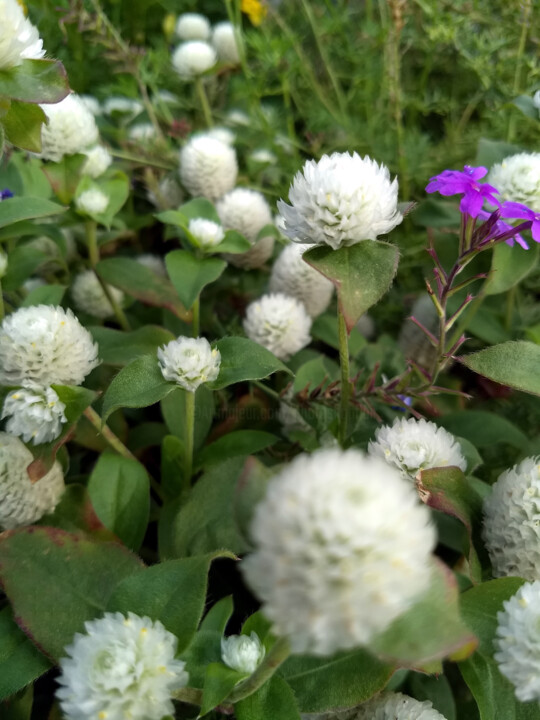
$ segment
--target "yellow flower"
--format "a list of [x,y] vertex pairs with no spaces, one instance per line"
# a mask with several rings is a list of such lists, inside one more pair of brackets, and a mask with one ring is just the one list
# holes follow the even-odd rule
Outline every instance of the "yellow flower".
[[241,11],[246,14],[247,14],[252,24],[256,26],[260,25],[267,14],[267,8],[261,0],[241,0]]

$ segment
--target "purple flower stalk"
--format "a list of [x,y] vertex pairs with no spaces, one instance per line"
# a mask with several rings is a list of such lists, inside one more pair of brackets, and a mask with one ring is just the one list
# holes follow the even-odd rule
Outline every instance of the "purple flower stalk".
[[474,167],[465,165],[463,171],[451,170],[445,170],[438,175],[431,178],[426,188],[426,192],[430,193],[437,192],[444,196],[450,196],[458,194],[463,194],[460,204],[460,210],[474,219],[479,215],[485,200],[499,208],[501,204],[495,196],[499,192],[496,188],[486,183],[482,183],[478,181],[487,174],[488,170],[484,167]]
[[540,214],[520,203],[514,202],[505,202],[501,209],[501,215],[508,219],[522,219],[532,223],[531,228],[532,237],[536,242],[540,242]]
[[[500,219],[499,216],[503,211],[506,206],[505,202],[497,212],[497,219],[492,218],[495,213],[490,213],[483,210],[480,211],[479,216],[482,220],[486,221],[492,220],[491,226],[488,233],[482,239],[481,244],[486,244],[492,240],[498,239],[504,235],[510,235],[505,241],[507,245],[512,246],[517,242],[523,249],[528,250],[529,246],[516,228]],[[486,223],[485,224],[481,227],[485,227]]]

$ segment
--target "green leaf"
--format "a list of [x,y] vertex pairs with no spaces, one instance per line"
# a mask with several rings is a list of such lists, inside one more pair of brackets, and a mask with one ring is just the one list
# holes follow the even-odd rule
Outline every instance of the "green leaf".
[[504,343],[458,358],[465,366],[477,373],[503,385],[535,395],[540,395],[540,346],[526,341]]
[[275,674],[271,679],[256,692],[235,705],[235,717],[239,720],[269,720],[275,718],[281,720],[300,720],[300,715],[295,696],[287,682]]
[[19,691],[46,672],[52,666],[49,661],[31,642],[14,621],[11,609],[7,607],[0,612],[0,702]]
[[6,701],[2,705],[2,712],[3,710],[2,720],[31,720],[32,709],[34,698],[34,686],[28,685],[25,690]]
[[[339,349],[339,340],[337,319],[334,313],[325,313],[314,320],[311,330],[311,334],[313,338],[321,340],[338,351]],[[352,330],[349,336],[349,349],[351,357],[357,355],[363,347],[367,346],[367,340],[355,326]]]
[[507,443],[519,449],[525,449],[529,443],[527,436],[515,425],[500,415],[486,411],[468,410],[450,413],[438,419],[438,423],[455,435],[461,435],[467,437],[477,448],[485,448],[500,443]]
[[24,220],[51,216],[65,212],[67,208],[40,197],[13,197],[2,201],[0,205],[0,228]]
[[[2,280],[2,286],[4,290],[17,290],[23,283],[27,279],[44,263],[49,259],[49,256],[41,251],[25,245],[18,245],[9,255],[7,272]],[[9,201],[2,201],[2,205]]]
[[189,674],[189,682],[191,687],[195,687],[202,688],[205,680],[206,669],[210,663],[216,663],[221,661],[221,643],[222,633],[212,630],[204,630],[200,629],[196,634],[188,648],[180,657],[186,662],[186,670]]
[[236,524],[244,540],[251,545],[250,528],[254,510],[266,493],[269,481],[279,470],[278,466],[267,467],[256,458],[251,455],[246,461],[238,480],[234,497],[233,513]]
[[12,100],[8,113],[1,119],[7,140],[13,145],[24,150],[37,153],[41,152],[41,132],[42,124],[46,122],[46,116],[43,110],[38,105]]
[[53,384],[52,386],[61,401],[66,405],[65,412],[68,424],[73,424],[78,420],[86,408],[93,403],[97,396],[95,391],[79,386],[73,386]]
[[187,494],[190,488],[190,482],[186,481],[184,474],[184,455],[185,451],[184,444],[181,439],[173,435],[167,435],[163,440],[161,448],[161,485],[164,495],[167,500],[171,500]]
[[528,95],[521,95],[514,99],[512,104],[523,112],[523,114],[532,119],[540,122],[540,110],[535,104],[532,97]]
[[220,277],[227,265],[225,261],[215,258],[203,258],[199,259],[189,252],[184,250],[175,250],[165,255],[165,261],[168,273],[180,299],[186,308],[191,308],[205,286],[215,281]]
[[63,204],[69,204],[72,200],[74,196],[81,177],[82,169],[87,160],[86,154],[76,154],[72,155],[65,155],[60,161],[48,163],[42,168],[55,194]]
[[61,304],[64,295],[67,287],[63,285],[58,285],[45,285],[35,288],[27,296],[22,303],[20,307],[27,307],[44,304],[56,306]]
[[430,197],[421,202],[415,210],[411,217],[413,223],[422,227],[448,229],[453,228],[458,228],[461,220],[461,215],[459,211],[458,206],[454,201],[448,201]]
[[103,422],[115,410],[122,407],[137,408],[150,406],[162,399],[176,388],[176,385],[165,380],[162,375],[156,355],[152,354],[139,357],[124,368],[115,376],[105,394],[103,401]]
[[70,533],[81,533],[102,541],[117,541],[116,536],[106,528],[96,514],[91,502],[87,488],[77,483],[71,483],[65,488],[60,501],[53,513],[43,516],[39,522],[40,525],[59,528]]
[[106,327],[97,326],[89,327],[88,329],[99,346],[99,359],[105,364],[124,366],[140,356],[155,353],[159,347],[166,344],[175,339],[173,334],[161,327],[152,325],[146,325],[136,330],[127,332]]
[[192,219],[202,218],[210,220],[219,224],[221,223],[220,219],[214,206],[208,199],[200,197],[201,198],[195,198],[182,205],[175,211],[167,211],[157,214],[156,217],[162,222],[182,227],[187,226]]
[[230,668],[221,663],[210,663],[206,669],[206,673],[204,682],[202,703],[200,711],[200,717],[205,715],[225,700],[236,684],[246,676]]
[[293,374],[285,365],[268,350],[260,345],[246,338],[238,337],[225,337],[217,342],[215,346],[221,353],[221,362],[219,375],[216,381],[208,385],[214,389],[221,389],[229,385],[243,381],[265,378],[276,372],[281,371]]
[[214,252],[234,254],[238,254],[246,252],[251,248],[251,244],[249,240],[238,232],[233,230],[227,230],[223,241],[219,245],[206,251],[207,252]]
[[444,675],[435,676],[431,676],[418,673],[410,673],[410,684],[412,692],[415,698],[421,701],[429,700],[433,705],[434,709],[438,711],[447,720],[457,720],[455,702],[451,686],[447,679]]
[[0,539],[0,576],[4,590],[11,603],[18,624],[48,656],[56,660],[63,656],[65,646],[70,643],[75,633],[83,630],[84,622],[99,616],[105,611],[109,597],[120,580],[142,569],[141,560],[117,543],[98,543],[55,528],[30,527],[4,533]]
[[69,86],[66,71],[61,62],[54,60],[24,60],[17,67],[0,71],[0,95],[20,101],[32,103],[46,103],[53,104],[59,102],[69,94]]
[[150,507],[150,490],[148,476],[143,466],[138,462],[111,452],[105,452],[100,457],[88,480],[88,492],[96,514],[106,527],[117,535],[125,545],[134,550],[138,550],[144,538],[148,524]]
[[212,631],[216,631],[223,634],[234,609],[232,596],[228,596],[223,598],[210,608],[201,623],[201,630]]
[[473,165],[478,165],[485,166],[489,168],[493,165],[500,162],[507,157],[513,155],[522,151],[521,147],[502,141],[491,140],[486,138],[480,138],[477,148],[477,154]]
[[336,250],[326,246],[319,246],[307,251],[303,256],[304,260],[331,281],[337,289],[339,305],[345,319],[349,333],[360,317],[386,293],[391,285],[397,270],[399,258],[398,247],[381,241],[364,240],[349,247],[343,247]]
[[232,457],[252,455],[278,442],[279,438],[275,435],[267,432],[255,430],[240,430],[231,432],[223,436],[201,450],[196,457],[195,462],[196,469],[207,467],[220,463]]
[[528,251],[516,244],[513,248],[503,243],[498,243],[493,250],[491,272],[488,280],[484,286],[484,292],[488,295],[494,295],[505,292],[516,285],[523,279],[530,274],[537,264],[539,253],[539,247],[536,243]]

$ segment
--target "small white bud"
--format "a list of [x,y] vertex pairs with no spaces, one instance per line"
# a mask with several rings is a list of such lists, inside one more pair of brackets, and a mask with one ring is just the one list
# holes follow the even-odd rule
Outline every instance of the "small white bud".
[[181,336],[177,339],[158,349],[158,358],[162,374],[165,379],[176,383],[189,392],[194,392],[201,384],[216,380],[219,374],[221,355],[217,349],[212,349],[208,341],[204,338],[190,338]]
[[191,219],[187,228],[196,241],[198,246],[203,249],[209,249],[218,245],[223,241],[225,234],[222,226],[210,220],[202,218]]
[[104,213],[109,204],[109,197],[100,190],[96,188],[92,188],[83,192],[75,201],[75,205],[80,212],[92,215],[98,215]]
[[221,639],[221,649],[222,661],[229,667],[242,673],[248,674],[252,674],[264,658],[265,654],[265,649],[256,633],[252,632],[250,636],[244,635],[234,635]]

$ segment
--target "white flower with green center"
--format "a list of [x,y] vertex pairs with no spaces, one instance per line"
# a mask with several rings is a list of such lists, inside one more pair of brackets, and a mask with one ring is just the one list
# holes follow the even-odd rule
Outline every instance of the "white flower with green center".
[[180,77],[186,80],[189,80],[199,76],[211,69],[217,62],[217,54],[213,47],[206,42],[199,40],[194,40],[183,43],[177,47],[172,56],[172,63],[174,68]]
[[252,632],[251,635],[234,635],[221,639],[221,654],[223,663],[229,667],[241,673],[252,674],[262,661],[265,655],[265,649],[256,633]]
[[218,245],[223,241],[225,234],[222,226],[215,222],[202,218],[191,219],[188,228],[189,232],[194,238],[198,246],[202,249],[210,249]]
[[90,215],[99,215],[105,212],[109,204],[110,200],[109,196],[97,188],[91,188],[81,193],[75,200],[75,204],[78,211]]
[[21,5],[15,0],[0,0],[0,70],[4,70],[19,66],[24,59],[40,59],[46,54],[37,29],[25,16]]
[[266,295],[248,306],[243,324],[245,332],[248,338],[268,349],[281,360],[286,360],[303,348],[308,345],[311,339],[310,333],[312,321],[303,304],[298,300],[280,293]]
[[84,151],[84,153],[88,158],[82,169],[82,173],[94,179],[101,176],[108,168],[112,163],[112,157],[107,149],[101,145],[97,145],[92,148]]
[[506,158],[500,163],[493,166],[490,171],[487,181],[498,189],[502,201],[520,202],[536,212],[540,212],[540,153],[520,153]]
[[83,152],[88,148],[93,146],[98,142],[99,136],[98,129],[93,115],[77,94],[70,94],[60,102],[55,104],[46,104],[40,105],[48,119],[48,124],[43,124],[41,129],[42,149],[38,156],[44,159],[59,162],[64,156]]
[[52,388],[27,387],[12,391],[7,395],[3,406],[2,419],[7,419],[5,429],[11,434],[22,438],[25,443],[31,442],[35,445],[52,441],[59,437],[62,432],[62,425],[68,421],[64,413],[65,404],[61,402],[57,394]]
[[210,36],[211,30],[210,23],[207,17],[201,14],[195,13],[184,13],[178,17],[176,24],[175,31],[176,35],[182,40],[186,41],[193,40],[207,40]]
[[[102,286],[93,270],[87,270],[78,274],[74,279],[70,292],[77,310],[104,319],[114,315],[114,309]],[[109,292],[118,305],[122,306],[124,299],[124,293],[120,290],[108,285]]]
[[248,239],[252,246],[247,252],[238,254],[224,254],[224,259],[235,266],[250,269],[259,267],[265,263],[272,255],[274,244],[274,235],[270,234],[259,239],[258,235],[265,226],[273,224],[272,214],[267,201],[260,192],[249,189],[235,188],[220,199],[216,206],[219,217],[225,229],[235,230],[243,235]]
[[77,633],[72,643],[65,650],[67,656],[60,660],[61,673],[58,679],[59,687],[56,694],[66,720],[160,720],[164,716],[174,715],[174,707],[171,699],[173,692],[186,686],[189,678],[183,661],[175,659],[177,648],[177,638],[158,621],[128,613],[127,617],[118,612],[105,614],[102,618],[85,622],[85,634]]
[[179,337],[179,338],[158,349],[158,358],[163,377],[167,380],[176,383],[189,392],[194,392],[201,384],[215,381],[219,374],[221,355],[217,349],[212,349],[208,341],[204,338],[197,338]]
[[197,135],[189,140],[180,152],[180,180],[193,197],[202,196],[214,201],[235,186],[238,170],[236,153],[230,146],[208,135]]

